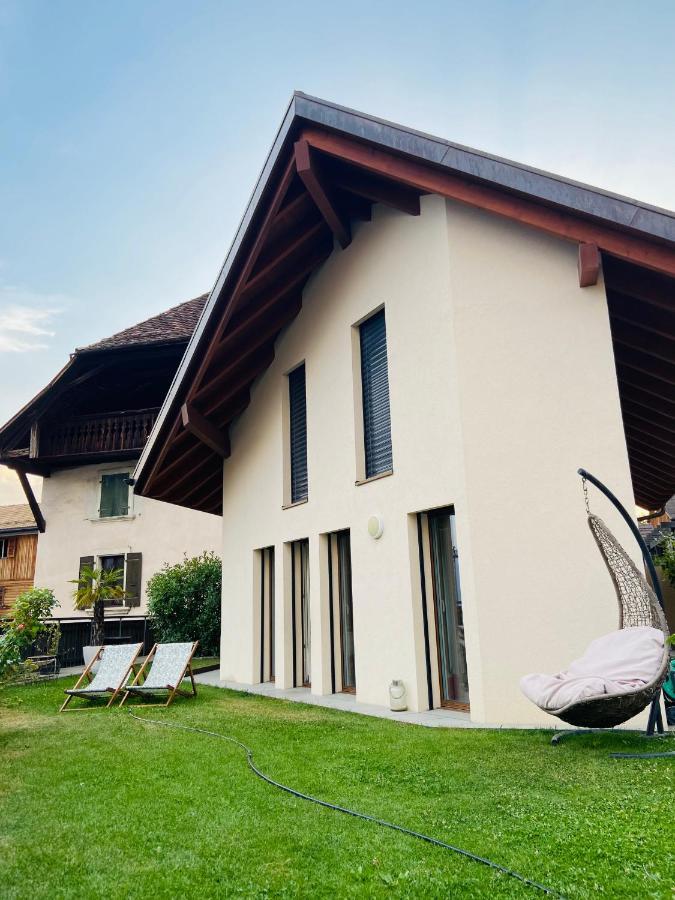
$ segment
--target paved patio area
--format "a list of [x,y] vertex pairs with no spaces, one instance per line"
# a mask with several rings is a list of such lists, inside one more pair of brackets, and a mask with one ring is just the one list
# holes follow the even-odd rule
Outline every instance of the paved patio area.
[[394,712],[387,707],[358,702],[354,694],[342,693],[327,695],[315,695],[307,688],[282,689],[275,687],[274,683],[267,683],[251,685],[220,680],[218,670],[194,676],[198,683],[280,699],[387,719],[434,728],[496,728],[523,727],[517,726],[481,724],[471,722],[469,714],[445,709],[438,709],[421,712]]

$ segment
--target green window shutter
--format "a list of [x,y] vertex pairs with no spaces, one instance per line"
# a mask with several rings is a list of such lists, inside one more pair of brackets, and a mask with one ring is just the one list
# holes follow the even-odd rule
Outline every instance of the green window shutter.
[[93,567],[95,562],[94,556],[86,556],[84,557],[80,557],[79,563],[78,578],[81,577],[82,571],[85,567]]
[[126,562],[126,589],[127,595],[125,601],[129,606],[139,606],[141,598],[142,553],[127,553]]
[[129,487],[127,483],[128,473],[104,474],[101,478],[101,496],[99,512],[100,517],[109,517],[127,515],[129,508]]

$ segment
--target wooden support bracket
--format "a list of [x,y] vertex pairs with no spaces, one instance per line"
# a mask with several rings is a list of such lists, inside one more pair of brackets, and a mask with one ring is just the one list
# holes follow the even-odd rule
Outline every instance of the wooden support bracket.
[[46,529],[46,522],[42,513],[38,502],[35,496],[26,474],[22,469],[18,468],[16,470],[21,485],[40,533],[44,533]]
[[210,421],[197,411],[192,404],[186,403],[181,407],[181,415],[183,426],[199,440],[224,458],[230,456],[230,448],[229,441],[226,435]]
[[578,262],[579,286],[582,287],[592,286],[597,284],[600,268],[600,253],[597,244],[591,243],[580,243],[578,249]]
[[331,230],[343,249],[351,243],[351,231],[349,223],[339,211],[331,195],[330,188],[319,171],[316,154],[312,152],[306,140],[300,140],[294,144],[295,159],[298,174],[308,192]]

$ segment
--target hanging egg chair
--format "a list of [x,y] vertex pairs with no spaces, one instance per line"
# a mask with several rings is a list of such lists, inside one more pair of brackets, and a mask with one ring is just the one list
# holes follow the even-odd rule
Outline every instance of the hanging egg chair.
[[[663,602],[659,580],[649,551],[634,521],[619,501],[604,484],[584,469],[579,470],[583,483],[589,527],[613,582],[619,606],[619,630],[647,626],[663,633],[663,652],[658,667],[649,681],[617,693],[597,693],[556,708],[547,707],[545,711],[569,724],[587,730],[611,728],[624,723],[652,704],[646,733],[651,736],[656,729],[662,734],[664,730],[660,707],[660,692],[669,670],[670,662],[667,640],[669,632],[663,609]],[[647,582],[643,575],[603,521],[591,512],[588,501],[587,482],[591,482],[613,503],[629,526],[641,549],[646,568],[649,572],[653,588]],[[580,732],[563,732],[552,738],[555,744],[566,734]]]

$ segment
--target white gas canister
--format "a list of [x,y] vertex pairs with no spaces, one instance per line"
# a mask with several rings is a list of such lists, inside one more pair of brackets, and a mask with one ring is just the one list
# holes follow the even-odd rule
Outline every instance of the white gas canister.
[[404,683],[400,680],[394,679],[391,683],[389,688],[390,702],[390,709],[393,711],[405,711],[407,707],[406,691]]

